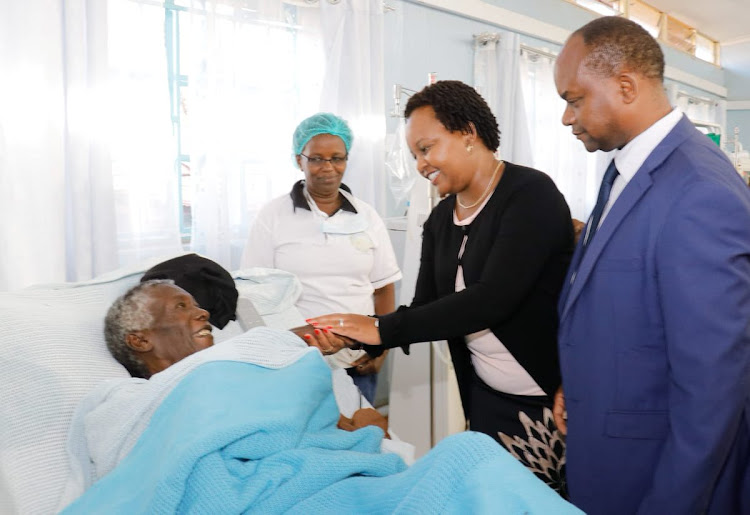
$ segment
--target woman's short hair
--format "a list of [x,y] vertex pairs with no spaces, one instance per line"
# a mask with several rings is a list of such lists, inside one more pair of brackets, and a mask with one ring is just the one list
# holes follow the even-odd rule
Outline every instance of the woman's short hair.
[[331,134],[340,137],[344,143],[348,153],[353,140],[353,135],[349,126],[345,120],[331,113],[318,113],[303,120],[294,131],[292,144],[294,156],[298,155],[302,152],[309,140],[318,135],[323,134]]
[[438,120],[450,131],[459,131],[467,134],[470,130],[470,123],[474,125],[477,135],[488,149],[494,152],[500,147],[500,133],[496,119],[488,104],[474,88],[462,82],[453,80],[443,80],[427,86],[409,98],[405,110],[405,118],[409,118],[415,109],[426,106],[432,107]]
[[109,309],[105,318],[104,334],[108,350],[117,361],[124,366],[133,377],[147,378],[151,375],[144,363],[140,360],[136,352],[127,345],[127,335],[134,332],[149,329],[154,321],[148,306],[149,296],[149,289],[162,284],[174,285],[174,281],[161,279],[144,281],[133,287],[115,301]]

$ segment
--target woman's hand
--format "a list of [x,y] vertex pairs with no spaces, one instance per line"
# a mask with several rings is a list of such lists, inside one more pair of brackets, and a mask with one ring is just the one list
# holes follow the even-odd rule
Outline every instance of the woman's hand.
[[379,331],[376,325],[377,319],[369,316],[353,314],[346,314],[336,313],[313,318],[306,320],[309,324],[318,329],[331,331],[338,335],[342,335],[362,343],[372,345],[380,345],[381,343]]
[[562,435],[567,435],[567,415],[565,407],[565,399],[562,386],[560,386],[554,395],[553,408],[553,418],[558,429]]
[[351,366],[361,375],[366,375],[377,374],[380,370],[388,353],[388,349],[381,355],[374,358],[366,354],[361,357],[352,363]]
[[317,348],[325,355],[331,355],[346,347],[352,346],[353,342],[348,338],[335,334],[329,330],[325,329],[319,329],[310,325],[291,328],[290,331],[294,333],[305,341],[309,345]]
[[572,223],[574,231],[574,243],[577,244],[581,236],[583,228],[585,227],[585,222],[572,218]]

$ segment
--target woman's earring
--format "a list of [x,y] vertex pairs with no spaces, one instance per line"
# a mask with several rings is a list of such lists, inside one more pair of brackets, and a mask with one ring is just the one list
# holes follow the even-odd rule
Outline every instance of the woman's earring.
[[470,144],[466,146],[466,149],[467,153],[471,153],[473,150],[473,145]]

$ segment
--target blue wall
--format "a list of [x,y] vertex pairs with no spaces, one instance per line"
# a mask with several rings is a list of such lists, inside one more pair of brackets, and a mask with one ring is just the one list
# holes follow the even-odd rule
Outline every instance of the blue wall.
[[[415,3],[409,0],[387,0],[396,10],[385,14],[385,73],[386,109],[390,112],[393,107],[393,85],[397,83],[414,90],[419,90],[426,84],[428,73],[435,72],[439,80],[454,79],[471,84],[473,80],[473,35],[486,31],[510,30],[514,27],[505,27],[471,19]],[[596,15],[575,5],[559,0],[483,0],[488,4],[531,17],[543,22],[572,31],[593,19]],[[669,47],[662,46],[668,65],[716,84],[729,87],[725,70]],[[561,45],[527,36],[523,36],[524,43],[539,48],[545,47],[553,51],[558,51]],[[746,117],[731,112],[733,123],[741,125],[743,139],[750,136],[750,126]],[[679,89],[704,97],[719,98],[714,94],[681,84]],[[397,126],[397,118],[390,118],[387,123],[388,134],[393,134]],[[388,207],[388,216],[398,215],[403,206],[394,206],[392,202]],[[404,95],[401,99],[402,110],[408,98]],[[743,82],[741,87],[748,85]]]
[[[469,83],[473,82],[473,35],[486,31],[494,31],[513,28],[490,24],[428,7],[406,0],[388,0],[395,10],[385,15],[385,75],[386,104],[389,110],[393,107],[392,86],[396,83],[415,90],[421,89],[426,83],[428,73],[436,72],[438,79],[456,79]],[[485,0],[485,2],[572,31],[594,18],[594,14],[582,8],[560,0]],[[727,75],[723,69],[669,47],[663,47],[668,65],[719,85],[726,85]],[[546,47],[554,51],[558,51],[561,45],[525,36],[523,42],[536,47]],[[690,87],[682,87],[686,91],[714,99],[718,96]],[[395,132],[396,120],[392,118],[387,125],[389,133]],[[744,77],[735,85],[746,90],[747,84]]]
[[[750,101],[750,68],[730,67],[726,70],[728,93],[728,100],[735,101]],[[739,137],[744,149],[750,150],[750,110],[740,110],[736,111],[730,110],[727,114],[727,129],[729,138],[734,138],[733,132],[735,127],[739,127],[740,131]],[[729,63],[747,63],[746,57],[750,51],[750,43],[745,42],[722,47],[722,59]]]

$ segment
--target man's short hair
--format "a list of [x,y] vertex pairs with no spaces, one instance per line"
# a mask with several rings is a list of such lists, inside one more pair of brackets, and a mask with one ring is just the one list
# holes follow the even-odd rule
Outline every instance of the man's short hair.
[[573,33],[582,35],[583,41],[589,52],[584,59],[584,64],[587,68],[604,77],[612,77],[618,73],[624,68],[637,72],[648,78],[663,81],[665,64],[662,50],[658,43],[645,29],[635,22],[621,17],[613,16],[608,16],[593,20]]
[[161,279],[162,280],[151,280],[140,283],[129,290],[115,301],[109,309],[105,318],[104,334],[108,349],[114,358],[127,369],[132,377],[149,378],[151,374],[136,352],[127,345],[127,335],[134,332],[149,329],[154,321],[148,306],[149,290],[155,286],[163,284],[174,285],[174,281]]

